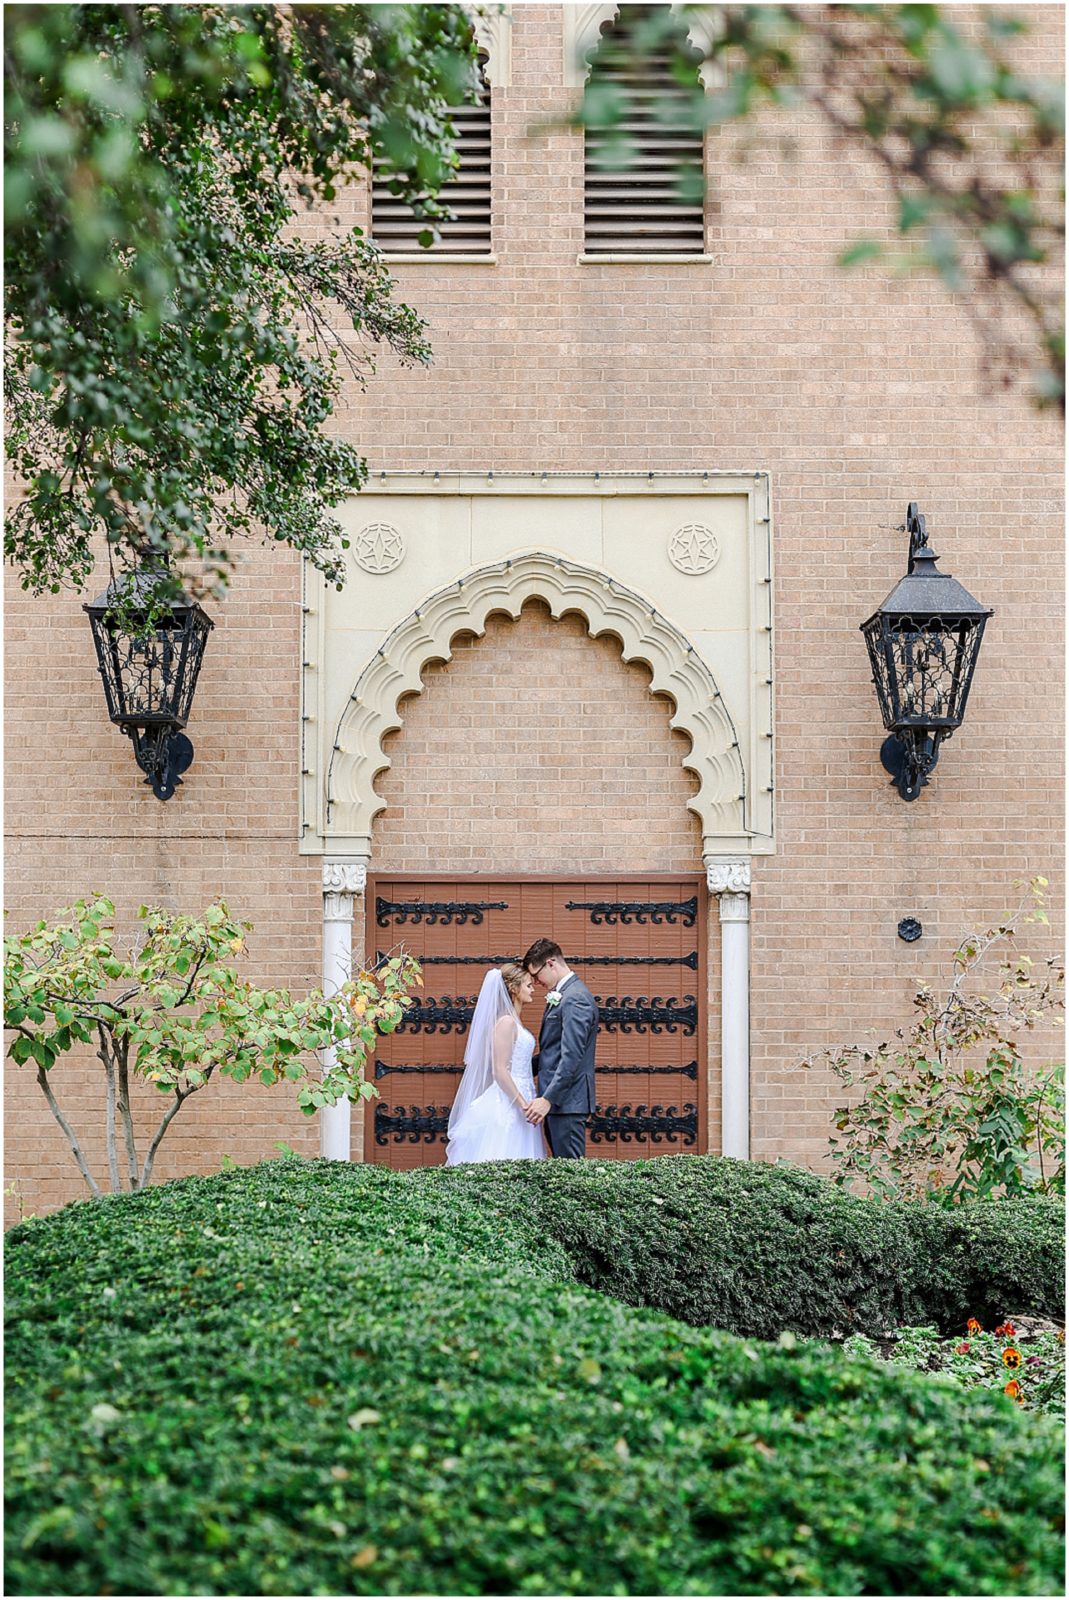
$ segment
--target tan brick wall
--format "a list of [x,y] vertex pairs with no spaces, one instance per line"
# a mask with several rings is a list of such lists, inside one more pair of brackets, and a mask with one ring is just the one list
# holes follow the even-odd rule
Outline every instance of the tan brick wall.
[[[296,558],[250,549],[226,605],[211,608],[219,624],[209,643],[190,727],[196,755],[185,782],[168,804],[160,804],[140,780],[128,741],[107,724],[87,623],[76,598],[36,602],[21,593],[8,574],[6,677],[6,849],[4,898],[8,932],[19,932],[40,916],[98,889],[115,900],[119,929],[132,939],[142,901],[197,911],[219,895],[254,924],[246,965],[251,979],[305,991],[320,981],[320,863],[297,855],[296,785],[299,570]],[[162,1144],[156,1170],[160,1178],[218,1170],[223,1156],[247,1164],[274,1154],[276,1140],[309,1155],[318,1153],[318,1129],[282,1090],[211,1083],[182,1109]],[[6,1062],[5,1185],[17,1183],[27,1212],[44,1211],[87,1192],[30,1071]],[[76,1129],[99,1181],[105,1178],[102,1073],[98,1063],[67,1061],[53,1070],[53,1091]],[[166,1101],[145,1091],[137,1111],[142,1151]],[[8,1222],[18,1215],[17,1200],[8,1197]]]
[[376,783],[387,808],[377,819],[372,851],[378,871],[518,872],[599,874],[692,871],[701,865],[701,834],[697,816],[686,807],[698,784],[681,765],[691,741],[670,728],[671,702],[649,693],[649,670],[621,662],[620,647],[604,637],[593,641],[579,616],[554,621],[546,605],[526,605],[519,622],[495,614],[481,640],[469,634],[455,642],[452,661],[427,667],[423,692],[403,702],[404,728],[384,741],[392,766]]
[[[437,359],[429,371],[404,372],[387,356],[365,394],[350,393],[338,420],[378,469],[613,470],[769,469],[774,512],[778,853],[753,867],[753,1153],[820,1163],[835,1086],[798,1076],[793,1064],[814,1046],[908,1021],[913,976],[940,973],[960,933],[1013,903],[1013,880],[1044,871],[1062,889],[1062,456],[1060,431],[1018,395],[983,391],[969,319],[934,281],[838,271],[834,258],[851,238],[894,230],[878,171],[861,157],[835,150],[810,116],[783,117],[745,166],[732,160],[733,136],[712,140],[711,266],[576,266],[582,231],[580,136],[532,128],[564,105],[558,9],[531,5],[516,11],[512,88],[495,95],[496,267],[398,266],[402,294],[427,316]],[[250,553],[212,639],[191,728],[198,757],[178,798],[162,807],[137,782],[128,748],[106,727],[84,619],[72,598],[9,601],[7,735],[8,902],[14,927],[91,886],[115,889],[127,919],[146,896],[194,905],[219,886],[258,926],[251,967],[302,986],[318,977],[317,867],[295,852],[298,571],[289,555]],[[964,728],[947,746],[931,786],[913,806],[898,800],[877,761],[882,734],[858,627],[905,568],[903,516],[908,499],[920,501],[944,566],[995,609]],[[432,719],[461,712],[456,684],[505,681],[547,620],[534,613],[428,671],[424,701],[410,705],[381,792],[397,796],[419,767],[461,792],[448,745],[465,735]],[[315,1131],[267,1094],[205,1096],[195,1137],[174,1146],[163,1176],[268,1154],[275,1138],[311,1149]],[[637,677],[575,623],[554,625],[545,646],[591,689],[591,723],[648,730],[670,751],[660,705],[638,712]],[[7,1173],[34,1184],[32,1209],[52,1206],[79,1193],[27,1087],[9,1073]],[[642,843],[678,867],[693,825],[677,803],[688,780],[659,756],[649,770],[665,805]],[[426,817],[393,808],[378,833],[394,868],[433,843]],[[1023,67],[1042,72],[1061,57],[1061,10],[1036,7],[1037,33],[1020,47]],[[597,860],[611,829],[583,816],[580,836]],[[919,915],[926,937],[908,947],[895,934],[903,915]],[[364,197],[354,190],[337,209],[343,221],[363,215]],[[628,717],[598,697],[613,681]],[[787,159],[772,135],[793,134],[798,153]],[[574,798],[578,779],[561,767],[560,792]],[[473,837],[457,816],[457,847]],[[497,839],[500,818],[477,825]]]

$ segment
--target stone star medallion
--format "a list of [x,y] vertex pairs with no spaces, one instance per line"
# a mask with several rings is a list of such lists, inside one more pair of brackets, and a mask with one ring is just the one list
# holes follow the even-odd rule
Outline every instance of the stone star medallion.
[[397,529],[386,523],[375,522],[367,525],[358,534],[354,544],[354,555],[359,566],[367,572],[378,575],[393,571],[399,566],[405,555],[405,543],[402,535]]
[[689,523],[681,526],[670,538],[668,548],[669,559],[678,570],[687,575],[699,575],[710,571],[716,564],[720,556],[719,542],[715,534],[706,526],[695,523]]

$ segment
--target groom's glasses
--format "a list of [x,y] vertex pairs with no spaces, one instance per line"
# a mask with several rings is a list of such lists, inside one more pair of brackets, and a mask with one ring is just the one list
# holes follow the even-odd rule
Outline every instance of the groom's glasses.
[[541,964],[538,968],[533,970],[528,969],[529,975],[533,978],[537,978],[541,972],[550,963],[547,961]]

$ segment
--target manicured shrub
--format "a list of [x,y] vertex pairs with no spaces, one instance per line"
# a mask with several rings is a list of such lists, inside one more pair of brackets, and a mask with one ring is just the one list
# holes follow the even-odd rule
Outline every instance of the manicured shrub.
[[[562,1247],[533,1213],[537,1184],[504,1173],[396,1175],[334,1164],[285,1162],[79,1205],[12,1231],[7,1248],[8,1593],[984,1594],[1061,1592],[1059,1436],[1049,1419],[1021,1414],[1003,1396],[963,1395],[948,1385],[811,1347],[770,1346],[683,1324],[568,1282]],[[545,1192],[563,1202],[574,1180],[547,1166]],[[665,1198],[653,1162],[643,1195]]]
[[883,1332],[901,1323],[935,1322],[949,1333],[961,1330],[970,1314],[994,1319],[1008,1311],[1038,1310],[1055,1316],[1064,1299],[1064,1206],[1050,1199],[984,1202],[948,1209],[920,1203],[891,1203],[859,1198],[804,1170],[705,1157],[680,1156],[630,1163],[597,1162],[495,1165],[412,1174],[413,1186],[443,1193],[455,1185],[460,1193],[515,1220],[526,1232],[564,1246],[579,1281],[631,1304],[651,1306],[695,1325],[708,1324],[752,1337],[773,1338],[785,1329],[809,1336]]
[[1010,1313],[1035,1312],[1059,1321],[1064,1315],[1065,1207],[1061,1200],[1041,1197],[986,1201],[947,1209],[928,1206],[911,1207],[911,1224],[926,1265],[921,1288],[926,1319],[949,1331],[958,1331],[968,1314],[989,1326]]

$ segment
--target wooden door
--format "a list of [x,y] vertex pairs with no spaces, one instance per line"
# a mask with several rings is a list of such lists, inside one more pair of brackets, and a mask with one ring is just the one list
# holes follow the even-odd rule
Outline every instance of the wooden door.
[[[463,1051],[479,988],[488,966],[519,959],[538,936],[559,942],[567,962],[595,994],[601,1015],[597,1045],[597,1109],[588,1122],[587,1152],[590,1157],[632,1159],[683,1150],[702,1152],[706,1147],[705,1085],[706,901],[703,878],[680,876],[611,879],[375,876],[368,882],[367,956],[394,954],[402,945],[422,963],[424,983],[399,1030],[379,1041],[372,1070],[380,1098],[366,1102],[365,1158],[401,1170],[443,1164],[449,1111],[463,1070]],[[537,1037],[543,1010],[541,989],[522,1019]]]

